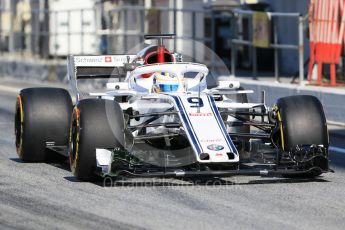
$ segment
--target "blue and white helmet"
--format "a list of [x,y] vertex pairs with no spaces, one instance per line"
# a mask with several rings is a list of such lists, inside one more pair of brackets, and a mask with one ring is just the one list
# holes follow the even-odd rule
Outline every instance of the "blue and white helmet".
[[157,72],[153,74],[153,91],[157,93],[162,92],[174,92],[178,90],[179,84],[178,78],[175,76],[166,72]]

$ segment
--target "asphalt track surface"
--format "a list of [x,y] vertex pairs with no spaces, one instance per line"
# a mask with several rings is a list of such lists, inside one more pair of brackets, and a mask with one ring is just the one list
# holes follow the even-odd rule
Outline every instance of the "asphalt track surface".
[[104,187],[102,183],[95,184],[77,181],[70,172],[67,164],[34,164],[21,162],[16,154],[14,145],[13,120],[15,99],[18,88],[25,86],[18,84],[14,89],[12,84],[2,84],[0,86],[0,229],[161,229],[344,229],[345,219],[345,159],[343,129],[337,128],[331,130],[331,144],[335,151],[331,151],[331,166],[337,172],[325,174],[314,180],[250,177],[237,177],[217,179],[204,182],[198,181],[192,182],[168,179],[133,179],[112,184]]

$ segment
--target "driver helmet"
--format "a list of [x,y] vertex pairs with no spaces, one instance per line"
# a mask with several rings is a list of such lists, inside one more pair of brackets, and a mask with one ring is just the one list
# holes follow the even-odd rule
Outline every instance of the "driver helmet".
[[179,82],[178,83],[178,78],[172,74],[170,74],[166,72],[157,72],[153,74],[153,92],[157,93],[162,92],[174,92],[178,90]]

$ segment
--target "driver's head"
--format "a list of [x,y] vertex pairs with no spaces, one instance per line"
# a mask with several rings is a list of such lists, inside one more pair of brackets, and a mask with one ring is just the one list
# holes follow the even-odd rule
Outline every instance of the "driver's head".
[[178,78],[171,74],[164,72],[157,72],[153,74],[153,80],[154,82],[153,87],[153,91],[157,93],[160,92],[174,92],[178,90],[179,82],[178,83]]

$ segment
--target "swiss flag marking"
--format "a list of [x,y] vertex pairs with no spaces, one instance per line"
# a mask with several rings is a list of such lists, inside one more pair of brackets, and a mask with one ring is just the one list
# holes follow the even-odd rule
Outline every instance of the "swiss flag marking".
[[105,62],[112,62],[112,57],[110,56],[106,56],[105,58]]

